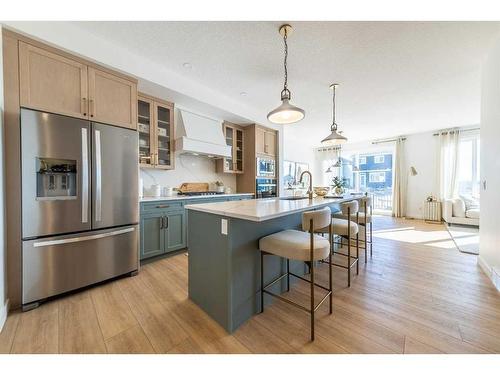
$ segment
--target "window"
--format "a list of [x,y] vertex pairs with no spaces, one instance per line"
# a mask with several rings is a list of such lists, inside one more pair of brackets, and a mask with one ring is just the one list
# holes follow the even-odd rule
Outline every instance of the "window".
[[348,190],[354,192],[366,192],[372,195],[374,199],[373,204],[373,208],[379,212],[390,212],[392,209],[392,201],[393,175],[392,171],[393,157],[393,146],[385,146],[371,147],[369,149],[347,150],[342,150],[342,167],[335,170],[334,173],[345,179],[349,182],[348,186]]
[[385,177],[385,172],[374,172],[369,174],[369,182],[372,183],[385,183],[386,178]]
[[362,190],[366,189],[366,174],[364,173],[360,175],[360,189]]
[[458,181],[458,191],[459,195],[468,195],[479,198],[480,185],[479,176],[479,167],[480,143],[478,135],[464,135],[460,140],[459,148],[458,167],[458,173],[457,177]]

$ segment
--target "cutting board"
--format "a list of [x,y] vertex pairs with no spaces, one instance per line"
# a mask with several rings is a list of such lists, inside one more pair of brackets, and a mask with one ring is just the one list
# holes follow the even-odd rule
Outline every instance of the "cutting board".
[[209,183],[182,183],[179,189],[179,191],[183,193],[190,192],[200,192],[208,191],[209,189]]

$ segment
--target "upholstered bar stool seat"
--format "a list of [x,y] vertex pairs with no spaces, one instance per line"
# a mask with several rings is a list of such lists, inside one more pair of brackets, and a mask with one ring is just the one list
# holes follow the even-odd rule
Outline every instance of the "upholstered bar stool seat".
[[[348,220],[333,218],[331,226],[332,228],[332,232],[334,235],[347,236],[355,236],[359,231],[359,226],[354,222],[352,220],[349,226]],[[318,230],[318,232],[323,233],[328,233],[330,228],[326,227]],[[349,232],[350,229],[350,234]]]
[[[310,259],[310,233],[294,230],[285,230],[259,239],[259,249],[267,253],[294,260],[309,261]],[[314,245],[313,260],[321,260],[327,258],[330,250],[330,242],[325,238],[315,234],[313,238]],[[327,227],[326,233],[328,233],[328,229]]]

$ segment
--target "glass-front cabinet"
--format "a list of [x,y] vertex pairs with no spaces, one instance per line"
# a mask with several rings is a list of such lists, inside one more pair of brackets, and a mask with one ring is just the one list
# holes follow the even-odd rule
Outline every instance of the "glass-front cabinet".
[[138,120],[139,142],[139,160],[141,167],[148,167],[162,169],[174,169],[173,145],[174,139],[174,122],[173,120],[174,104],[155,98],[140,94],[138,102]]
[[231,147],[231,157],[224,158],[217,161],[217,173],[243,173],[244,137],[244,131],[242,127],[228,122],[224,122],[223,127],[226,143],[227,145]]

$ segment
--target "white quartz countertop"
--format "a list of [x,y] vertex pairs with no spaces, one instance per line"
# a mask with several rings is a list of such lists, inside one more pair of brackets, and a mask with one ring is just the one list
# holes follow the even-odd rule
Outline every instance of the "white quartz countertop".
[[258,199],[237,201],[206,203],[185,206],[185,209],[205,212],[223,216],[259,222],[279,217],[288,215],[293,213],[321,207],[335,203],[339,203],[362,198],[359,196],[348,196],[340,198],[328,198],[316,197],[311,200],[307,199],[293,200],[285,200],[277,198]]
[[224,197],[248,196],[253,196],[253,193],[233,193],[229,194],[224,194],[206,195],[196,196],[176,195],[168,197],[163,196],[159,197],[144,197],[140,198],[140,202],[146,202],[167,201],[176,200],[199,199],[204,199]]

